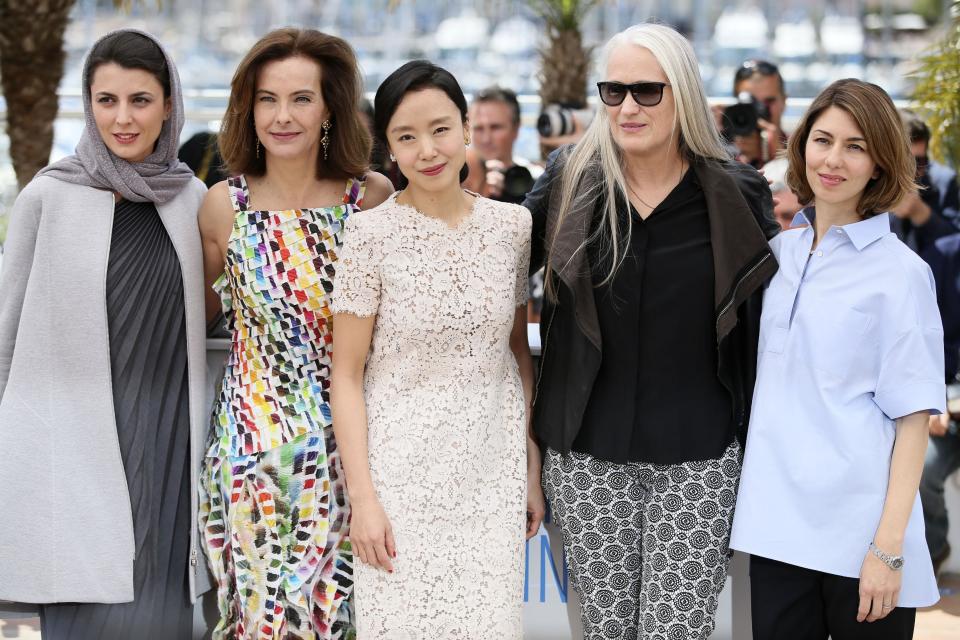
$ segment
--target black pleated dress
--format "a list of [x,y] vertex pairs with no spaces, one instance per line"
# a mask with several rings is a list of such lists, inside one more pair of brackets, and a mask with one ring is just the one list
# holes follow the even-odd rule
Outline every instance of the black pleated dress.
[[120,448],[132,506],[136,556],[134,563],[134,602],[118,604],[64,603],[44,606],[41,610],[43,640],[190,640],[192,627],[192,608],[189,600],[188,573],[190,521],[189,415],[185,320],[182,280],[178,256],[153,204],[124,201],[116,203],[107,275],[107,305],[113,392]]

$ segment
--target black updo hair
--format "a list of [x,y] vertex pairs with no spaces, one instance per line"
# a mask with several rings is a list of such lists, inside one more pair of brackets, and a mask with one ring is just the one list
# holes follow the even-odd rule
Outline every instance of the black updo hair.
[[125,69],[138,69],[146,71],[154,76],[163,88],[164,99],[170,97],[171,91],[170,74],[164,53],[154,41],[139,33],[124,31],[103,38],[91,51],[88,57],[86,77],[83,79],[89,91],[95,71],[103,64],[114,63]]
[[[459,109],[463,124],[467,121],[468,108],[466,99],[458,82],[449,71],[426,60],[414,60],[406,63],[389,75],[381,84],[376,93],[374,103],[374,132],[375,142],[385,153],[389,153],[386,130],[391,119],[402,100],[409,93],[431,88],[435,88],[444,92]],[[469,171],[466,161],[460,171],[459,176],[461,184],[467,178]],[[399,189],[406,187],[408,180],[401,174]]]

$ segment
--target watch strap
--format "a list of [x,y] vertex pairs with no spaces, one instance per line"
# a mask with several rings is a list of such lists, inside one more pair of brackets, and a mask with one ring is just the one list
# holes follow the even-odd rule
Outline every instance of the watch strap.
[[894,571],[898,571],[902,569],[903,565],[903,556],[889,554],[880,549],[875,543],[871,542],[869,546],[870,551],[889,568]]

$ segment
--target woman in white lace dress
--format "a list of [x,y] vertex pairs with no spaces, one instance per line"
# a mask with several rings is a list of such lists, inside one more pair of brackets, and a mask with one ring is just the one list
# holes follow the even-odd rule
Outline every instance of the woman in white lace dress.
[[396,70],[379,88],[375,102],[375,136],[388,148],[409,184],[379,207],[350,217],[334,291],[334,363],[331,383],[333,422],[343,461],[353,512],[351,538],[358,563],[354,588],[359,639],[509,640],[522,638],[523,540],[537,532],[545,508],[540,486],[540,453],[526,424],[532,391],[532,366],[527,343],[525,313],[531,225],[528,209],[479,197],[460,188],[465,161],[467,104],[457,82],[448,72],[425,61],[413,61]]

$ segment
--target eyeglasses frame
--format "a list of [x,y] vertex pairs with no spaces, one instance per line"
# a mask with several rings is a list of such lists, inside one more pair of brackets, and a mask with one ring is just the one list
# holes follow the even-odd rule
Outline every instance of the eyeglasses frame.
[[[602,81],[596,83],[600,99],[602,103],[608,106],[614,107],[622,105],[628,92],[638,105],[646,107],[651,107],[659,105],[662,101],[665,87],[672,87],[669,83],[654,81],[641,81],[633,83],[624,83],[616,81]],[[644,103],[636,98],[635,89],[641,85],[648,86],[653,85],[659,87],[659,96],[656,102],[649,104]],[[624,88],[623,98],[618,102],[611,104],[607,102],[603,99],[603,85],[618,85]]]

